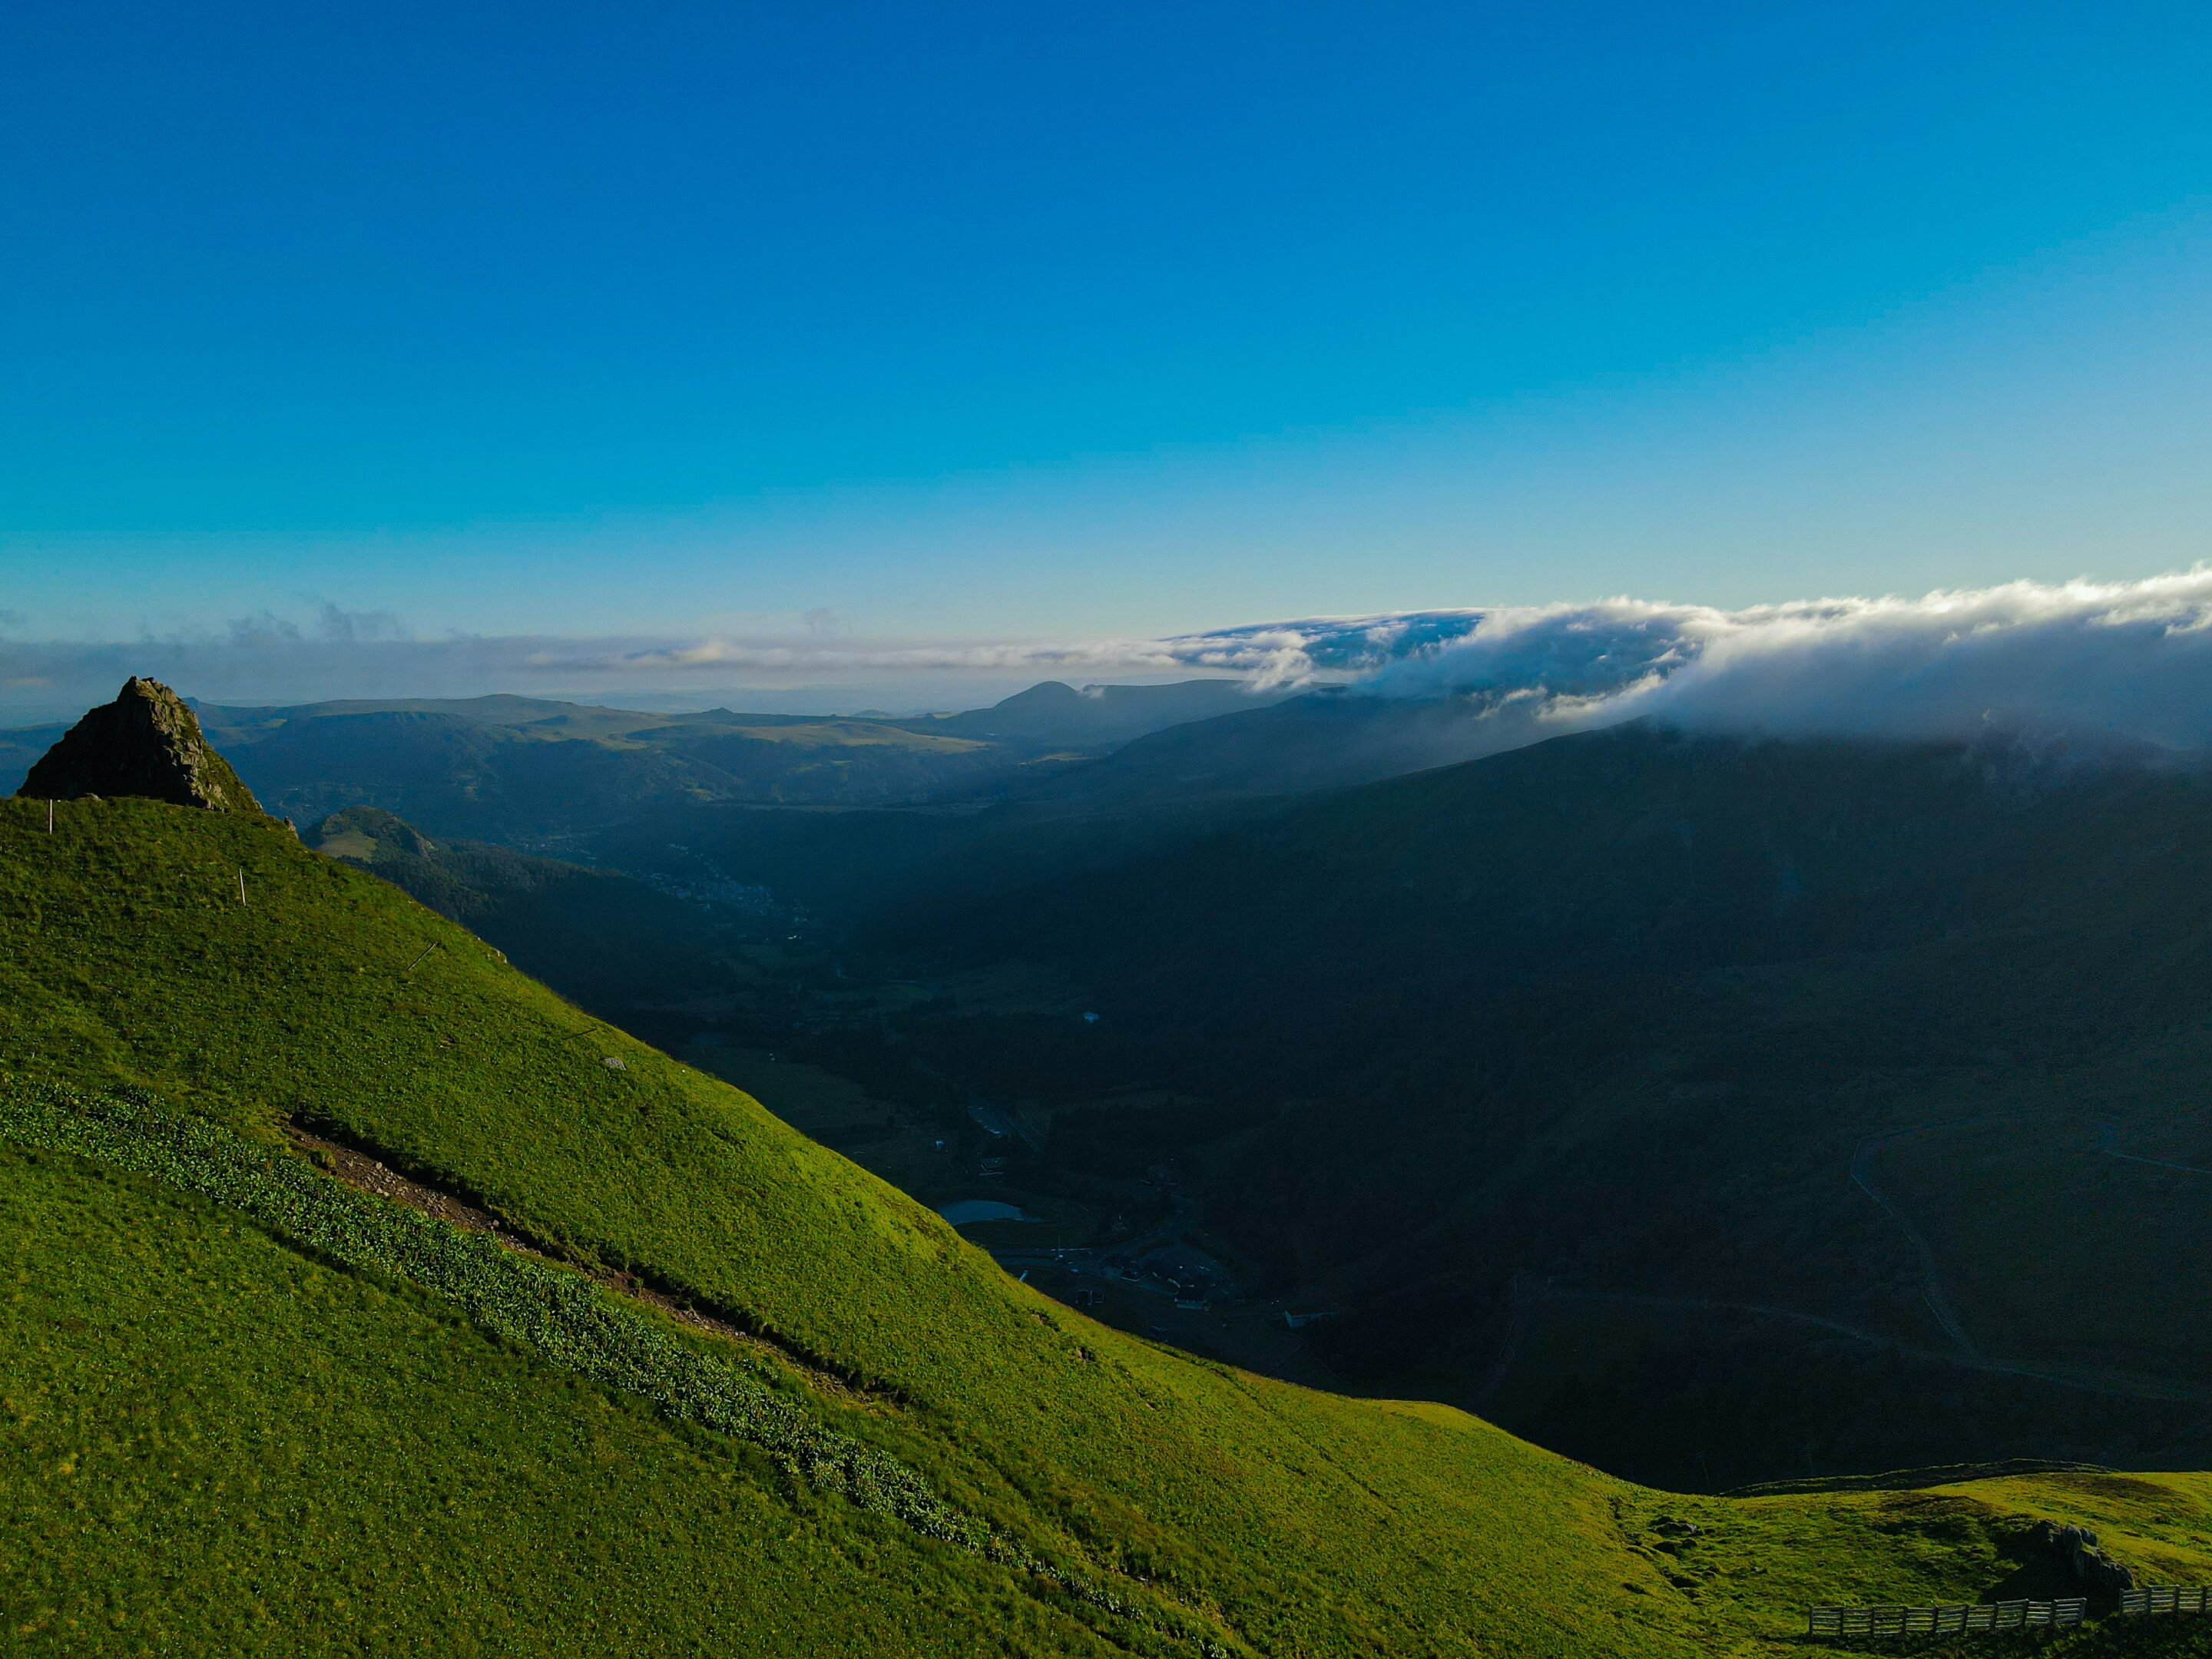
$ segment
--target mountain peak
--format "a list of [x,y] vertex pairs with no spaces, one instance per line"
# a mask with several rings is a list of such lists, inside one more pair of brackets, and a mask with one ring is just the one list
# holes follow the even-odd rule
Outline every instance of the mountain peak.
[[149,798],[211,811],[260,812],[259,804],[224,758],[208,743],[191,709],[173,690],[156,681],[135,676],[126,681],[113,702],[90,709],[31,769],[18,793],[33,799],[71,799],[88,795]]

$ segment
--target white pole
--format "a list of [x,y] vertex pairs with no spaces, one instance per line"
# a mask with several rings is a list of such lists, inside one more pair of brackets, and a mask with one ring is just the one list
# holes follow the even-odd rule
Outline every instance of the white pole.
[[246,902],[246,884],[242,867],[238,870],[238,882],[239,899],[241,905],[245,905]]

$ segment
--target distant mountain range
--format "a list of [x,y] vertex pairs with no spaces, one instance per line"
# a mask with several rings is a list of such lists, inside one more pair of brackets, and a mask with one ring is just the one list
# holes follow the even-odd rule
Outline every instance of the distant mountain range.
[[1079,690],[1059,682],[1043,682],[988,708],[910,724],[919,729],[961,736],[1093,750],[1127,744],[1170,726],[1261,709],[1281,702],[1289,693],[1256,691],[1237,679],[1211,679],[1160,685],[1097,685]]
[[[433,834],[501,841],[556,836],[609,826],[657,806],[704,801],[848,806],[921,802],[950,795],[1008,793],[1036,773],[1055,771],[1163,726],[1254,702],[1237,682],[1218,680],[1159,686],[1096,688],[1088,694],[1056,683],[1038,686],[988,709],[951,716],[899,720],[731,713],[647,714],[506,696],[447,702],[334,702],[283,708],[202,708],[204,726],[272,809],[306,823],[356,804],[384,807]],[[15,739],[14,752],[27,755],[50,737],[43,730]]]
[[[602,829],[659,806],[696,802],[851,807],[1017,799],[1052,812],[1142,811],[1201,801],[1281,796],[1368,781],[1518,746],[1546,735],[1522,709],[1461,696],[1403,700],[1342,690],[1255,692],[1233,679],[1149,686],[1037,685],[983,710],[908,719],[732,713],[644,713],[524,697],[329,702],[285,708],[201,707],[203,722],[258,793],[302,823],[355,804],[392,810],[434,834],[488,839],[539,838]],[[55,726],[0,732],[0,784],[9,787],[64,728]]]
[[[1073,687],[1047,682],[984,710],[907,720],[732,713],[646,713],[502,695],[470,699],[328,702],[283,708],[200,707],[201,723],[273,810],[306,823],[352,805],[383,807],[435,835],[496,840],[552,837],[606,827],[656,805],[703,801],[843,806],[922,802],[950,795],[998,794],[1169,726],[1267,703],[1233,680],[1214,679],[1154,686]],[[0,786],[11,789],[64,728],[59,725],[0,732]]]

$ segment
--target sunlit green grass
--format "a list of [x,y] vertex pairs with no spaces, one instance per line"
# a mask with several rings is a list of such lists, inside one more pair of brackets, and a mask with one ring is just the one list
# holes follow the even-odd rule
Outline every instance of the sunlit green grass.
[[1082,1632],[970,1559],[843,1505],[783,1492],[767,1459],[728,1438],[678,1431],[645,1408],[531,1361],[406,1289],[324,1267],[223,1210],[71,1159],[27,1155],[0,1144],[0,1234],[9,1243],[0,1339],[0,1650],[27,1653],[726,1653],[992,1651],[1006,1638],[1083,1651]]

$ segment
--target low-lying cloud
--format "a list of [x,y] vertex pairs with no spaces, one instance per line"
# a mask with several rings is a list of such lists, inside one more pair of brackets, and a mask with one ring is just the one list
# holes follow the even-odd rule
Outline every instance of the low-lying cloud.
[[1388,665],[1366,678],[1372,691],[1395,696],[1468,696],[1524,710],[1566,730],[1644,714],[1697,729],[1792,736],[1968,738],[1994,728],[2113,738],[2179,750],[2212,746],[2212,567],[2129,583],[2014,584],[1906,598],[1822,599],[1730,611],[1630,600],[1492,611],[1467,635]]
[[1362,696],[1465,699],[1474,716],[1498,723],[1500,744],[1645,715],[1697,729],[1788,735],[1964,738],[1997,728],[2100,736],[2178,750],[2212,748],[2212,565],[2136,582],[2009,585],[1905,598],[1819,599],[1735,610],[1626,599],[1536,607],[1445,610],[1284,621],[1160,638],[1040,642],[878,642],[846,637],[825,614],[776,637],[669,640],[459,635],[416,639],[389,615],[326,611],[300,623],[263,614],[209,634],[106,643],[0,641],[0,692],[13,707],[105,698],[126,673],[155,673],[210,702],[283,702],[337,696],[460,696],[506,690],[580,696],[662,689],[672,694],[749,677],[785,684],[911,686],[905,707],[947,706],[945,690],[999,695],[1033,680],[1233,675],[1260,690],[1345,684]]

